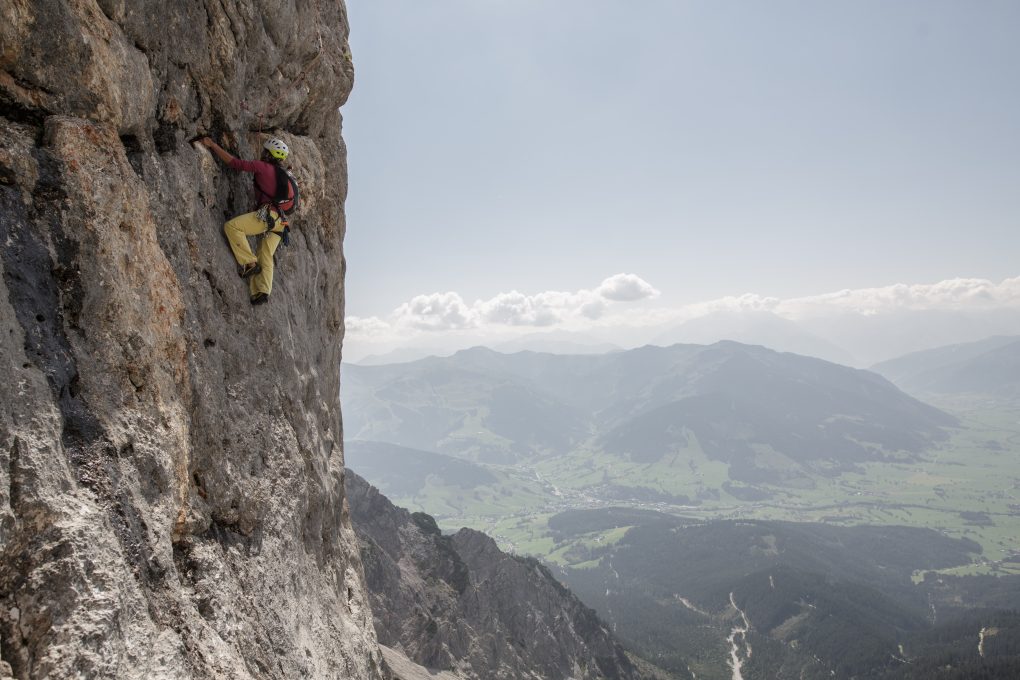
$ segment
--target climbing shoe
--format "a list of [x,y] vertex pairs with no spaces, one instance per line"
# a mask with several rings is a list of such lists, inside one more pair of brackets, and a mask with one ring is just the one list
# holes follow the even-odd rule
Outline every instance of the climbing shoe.
[[246,279],[256,275],[261,272],[261,266],[258,262],[254,262],[238,266],[238,273],[241,278]]
[[267,303],[269,298],[268,294],[261,292],[254,294],[250,299],[252,306]]

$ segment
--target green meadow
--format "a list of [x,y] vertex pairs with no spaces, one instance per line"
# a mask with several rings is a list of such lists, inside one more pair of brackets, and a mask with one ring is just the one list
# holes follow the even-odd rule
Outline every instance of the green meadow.
[[[400,505],[432,514],[445,531],[467,526],[488,532],[506,549],[564,565],[583,567],[596,565],[598,550],[623,538],[626,526],[557,543],[548,528],[548,517],[568,509],[616,506],[649,509],[701,519],[766,519],[846,525],[900,525],[935,529],[955,538],[967,537],[981,545],[983,552],[970,564],[944,571],[955,574],[1020,574],[1020,561],[1010,561],[1010,556],[1020,556],[1020,405],[973,398],[932,399],[928,401],[959,418],[960,427],[950,429],[950,438],[923,454],[911,456],[886,451],[884,461],[861,464],[855,471],[802,473],[786,485],[755,484],[752,491],[760,497],[748,499],[748,485],[730,482],[727,464],[709,459],[691,435],[685,448],[672,451],[654,463],[637,463],[605,452],[588,442],[565,455],[509,466],[486,466],[499,481],[469,489],[438,484],[432,479],[413,497],[392,499]],[[775,452],[762,450],[758,458],[780,470],[791,462]]]

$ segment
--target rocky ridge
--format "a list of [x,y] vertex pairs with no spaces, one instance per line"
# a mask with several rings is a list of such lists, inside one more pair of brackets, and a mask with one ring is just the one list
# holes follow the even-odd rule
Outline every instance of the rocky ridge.
[[[273,3],[256,0],[133,0],[13,0],[0,6],[0,382],[5,385],[0,410],[0,674],[20,678],[381,678],[383,674],[357,548],[344,501],[338,373],[343,325],[343,234],[347,174],[339,111],[353,83],[346,10],[339,0]],[[209,131],[240,157],[254,158],[267,132],[289,143],[304,202],[289,249],[281,249],[272,301],[253,309],[221,232],[224,220],[249,209],[250,177],[232,173],[188,139]]]
[[[552,577],[539,562],[504,554],[486,534],[466,528],[451,536],[442,535],[431,516],[398,508],[360,477],[348,470],[346,477],[352,519],[362,545],[362,556],[379,641],[434,673],[446,673],[467,680],[527,679],[618,680],[660,677],[638,670],[598,617]],[[396,655],[388,649],[388,660]]]

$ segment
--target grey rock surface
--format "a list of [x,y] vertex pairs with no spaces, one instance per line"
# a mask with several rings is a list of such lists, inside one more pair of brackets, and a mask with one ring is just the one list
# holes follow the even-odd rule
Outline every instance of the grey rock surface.
[[413,662],[400,652],[394,649],[381,645],[380,648],[387,666],[395,680],[464,680],[464,677],[456,673],[448,671],[438,671],[426,668]]
[[[344,305],[342,245],[347,174],[339,111],[353,80],[345,6],[337,0],[266,2],[262,0],[9,0],[0,5],[0,401],[0,676],[19,678],[379,678],[383,674],[354,533],[345,506],[338,388]],[[289,247],[281,250],[271,303],[253,308],[221,231],[225,219],[250,209],[250,177],[233,173],[186,140],[208,131],[239,156],[254,158],[268,132],[288,142],[304,201]]]
[[348,471],[346,478],[352,521],[362,543],[362,556],[379,641],[421,666],[472,680],[514,679],[557,680],[635,679],[657,677],[638,670],[595,613],[578,600],[537,561],[515,557],[502,552],[488,535],[466,528],[451,536],[443,536],[430,516],[397,508],[358,475]]

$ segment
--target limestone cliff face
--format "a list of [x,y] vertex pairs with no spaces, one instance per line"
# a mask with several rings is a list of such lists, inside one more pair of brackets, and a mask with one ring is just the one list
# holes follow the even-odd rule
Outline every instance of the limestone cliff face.
[[347,485],[354,527],[362,540],[363,561],[380,642],[403,652],[410,659],[426,667],[451,672],[451,676],[473,680],[518,679],[553,680],[633,680],[658,676],[638,670],[599,618],[553,578],[538,562],[506,555],[487,535],[467,528],[450,537],[441,534],[430,516],[399,509],[355,473],[347,472]]
[[[338,0],[6,0],[0,7],[0,406],[0,678],[374,678],[382,676],[357,547],[344,502],[338,380],[343,321],[343,240],[346,169],[339,111],[353,85],[345,6]],[[235,175],[187,139],[208,131],[242,157],[257,157],[263,130],[288,142],[304,199],[289,248],[281,248],[270,304],[252,308],[222,233],[223,220],[250,209],[250,176]]]

